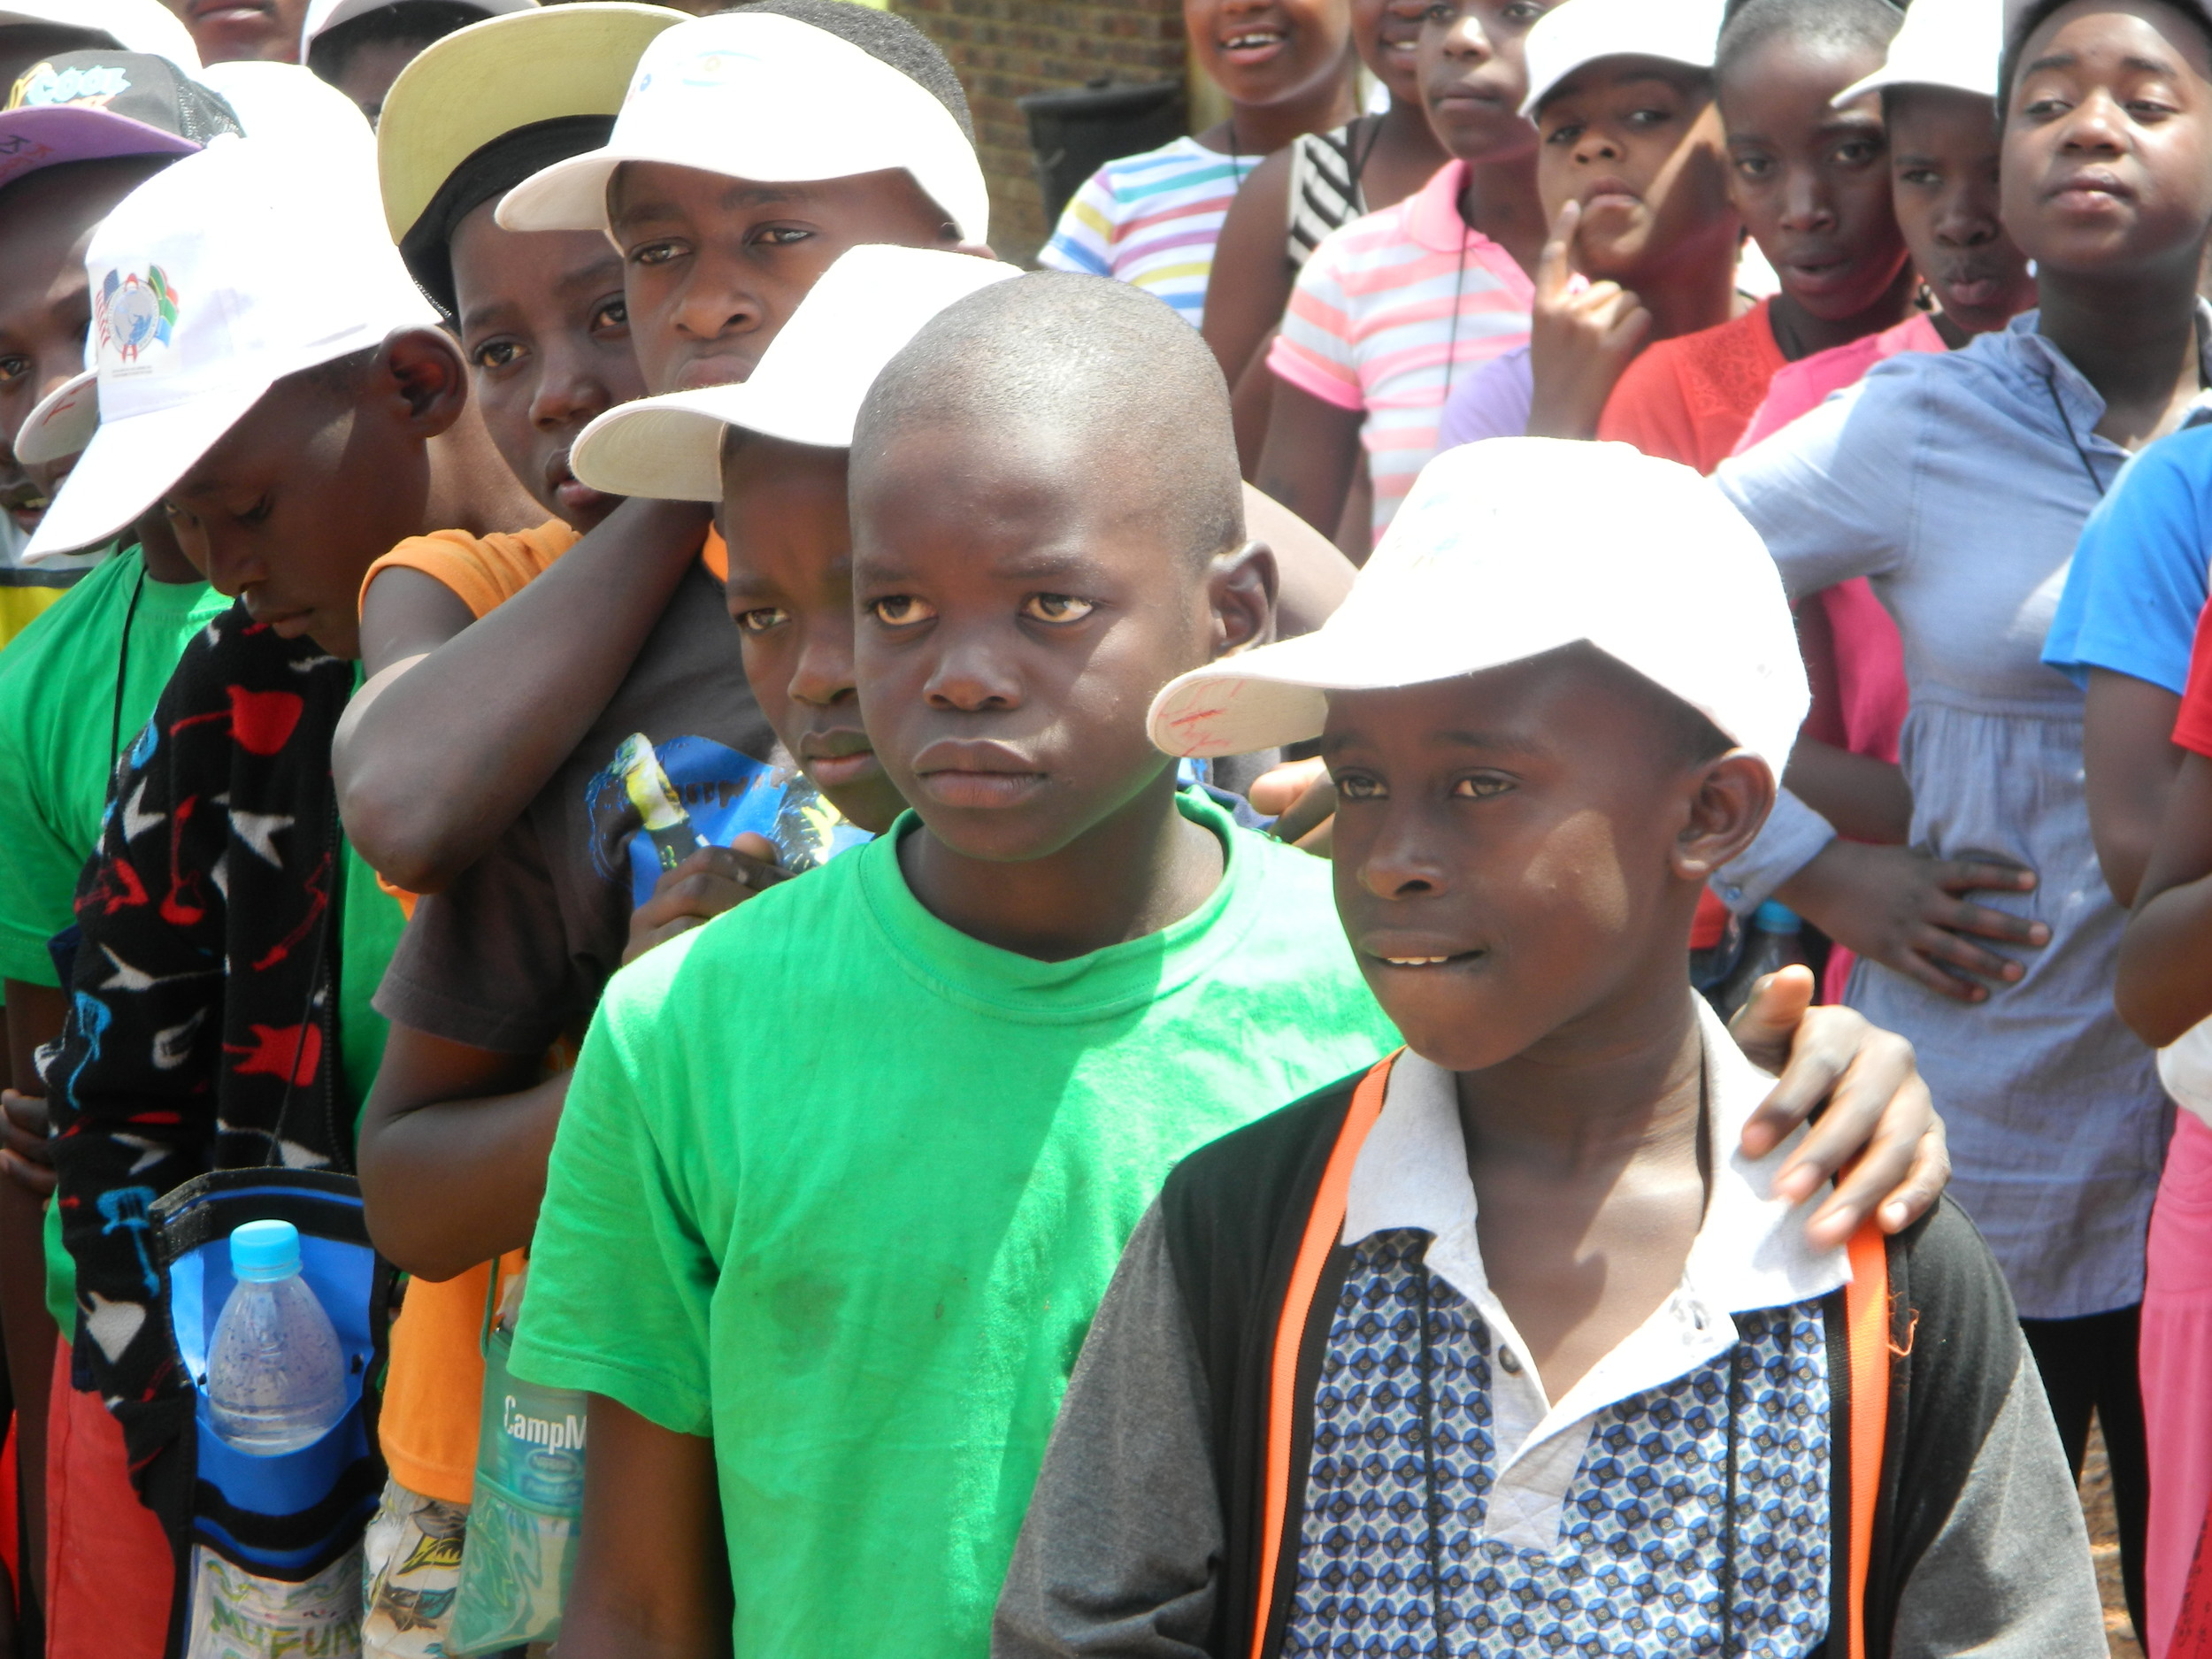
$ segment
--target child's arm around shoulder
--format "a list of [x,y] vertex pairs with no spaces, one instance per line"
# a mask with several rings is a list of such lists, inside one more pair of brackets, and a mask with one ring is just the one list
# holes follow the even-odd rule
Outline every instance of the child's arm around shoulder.
[[1888,1561],[1876,1563],[1870,1611],[1878,1611],[1886,1566],[1894,1616],[1891,1652],[1936,1659],[1953,1655],[1985,1659],[2097,1659],[2108,1652],[2099,1593],[2076,1487],[2001,1271],[1964,1213],[1947,1200],[1891,1247],[1891,1290],[1899,1306],[1893,1364],[1907,1370],[1903,1417],[1891,1419],[1889,1468],[1896,1471]]
[[1064,1400],[997,1609],[991,1646],[993,1659],[1058,1659],[1110,1655],[1116,1659],[1194,1659],[1207,1653],[1216,1601],[1214,1573],[1225,1536],[1214,1471],[1206,1379],[1156,1202],[1133,1233],[1089,1333]]

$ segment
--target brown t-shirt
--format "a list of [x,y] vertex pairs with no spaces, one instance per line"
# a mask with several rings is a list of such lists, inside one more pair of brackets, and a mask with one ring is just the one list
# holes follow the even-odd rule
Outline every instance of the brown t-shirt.
[[569,759],[495,848],[443,892],[420,899],[374,1001],[387,1018],[449,1041],[501,1053],[540,1055],[561,1034],[580,1029],[622,957],[632,910],[649,894],[665,863],[668,835],[648,832],[634,780],[620,764],[626,739],[644,733],[697,832],[723,845],[747,829],[787,842],[778,832],[811,793],[790,788],[792,770],[774,761],[774,738],[748,686],[720,583],[697,567],[684,578],[625,681]]

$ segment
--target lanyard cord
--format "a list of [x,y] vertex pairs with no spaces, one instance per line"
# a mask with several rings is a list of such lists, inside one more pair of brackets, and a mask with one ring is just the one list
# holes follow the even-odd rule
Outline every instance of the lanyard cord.
[[1420,1424],[1425,1461],[1425,1507],[1426,1554],[1430,1576],[1434,1653],[1441,1659],[1448,1654],[1443,1607],[1443,1547],[1441,1536],[1442,1508],[1434,1440],[1436,1409],[1432,1329],[1433,1310],[1432,1278],[1425,1260],[1425,1245],[1418,1281],[1420,1294]]
[[2076,434],[2056,388],[2055,376],[2050,371],[2045,370],[2043,378],[2056,416],[2084,469],[2097,497],[2101,501],[2106,494],[2106,487],[2100,479],[2090,456]]
[[1439,403],[1440,422],[1443,405],[1448,402],[1455,372],[1456,341],[1459,331],[1469,234],[1472,229],[1463,219],[1455,277],[1448,337],[1443,393]]
[[122,631],[111,707],[111,780],[120,757],[120,730],[135,615],[148,579],[142,549],[141,565],[127,608]]

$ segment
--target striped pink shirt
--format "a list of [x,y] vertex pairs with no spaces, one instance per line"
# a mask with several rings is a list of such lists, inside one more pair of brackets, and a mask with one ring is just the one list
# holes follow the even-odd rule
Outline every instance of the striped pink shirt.
[[1362,431],[1374,486],[1374,533],[1379,539],[1436,445],[1440,413],[1450,387],[1479,365],[1528,342],[1533,282],[1505,249],[1464,224],[1457,206],[1466,165],[1453,160],[1413,196],[1390,208],[1356,219],[1328,234],[1302,269],[1268,361],[1272,372],[1291,384],[1338,407],[1365,411]]

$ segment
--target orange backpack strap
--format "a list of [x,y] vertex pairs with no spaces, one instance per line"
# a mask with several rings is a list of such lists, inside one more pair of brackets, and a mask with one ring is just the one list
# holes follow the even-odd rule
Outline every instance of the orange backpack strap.
[[1845,1320],[1848,1367],[1848,1471],[1847,1602],[1840,1611],[1847,1623],[1848,1659],[1866,1659],[1866,1601],[1884,1460],[1891,1390],[1892,1340],[1886,1239],[1870,1217],[1851,1239],[1847,1250],[1853,1278],[1846,1291]]
[[1376,1064],[1357,1086],[1321,1179],[1300,1242],[1275,1333],[1269,1376],[1263,1520],[1250,1655],[1256,1659],[1263,1653],[1272,1609],[1289,1496],[1297,1376],[1302,1341],[1323,1268],[1343,1228],[1350,1177],[1359,1153],[1384,1104],[1394,1054]]

